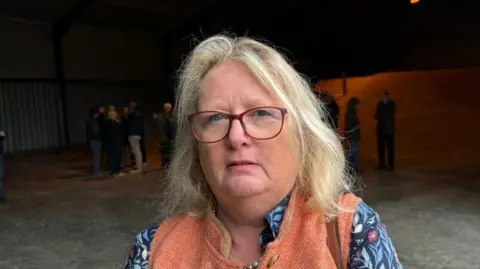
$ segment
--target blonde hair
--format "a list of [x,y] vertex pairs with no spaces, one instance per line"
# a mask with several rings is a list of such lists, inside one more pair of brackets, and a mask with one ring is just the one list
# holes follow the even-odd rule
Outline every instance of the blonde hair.
[[118,120],[118,114],[115,109],[115,108],[114,106],[112,110],[111,107],[109,107],[108,116],[109,119],[114,120]]
[[199,86],[206,73],[216,65],[228,60],[240,61],[247,65],[251,70],[273,93],[284,105],[289,114],[287,123],[295,128],[288,128],[296,138],[300,153],[299,164],[300,169],[296,185],[311,196],[309,204],[312,209],[325,213],[328,217],[335,217],[341,208],[338,203],[339,194],[350,190],[350,180],[345,168],[346,163],[343,150],[339,136],[325,124],[326,116],[324,105],[319,103],[312,92],[309,84],[287,61],[281,54],[271,47],[249,38],[244,37],[234,38],[222,35],[218,35],[209,38],[198,44],[185,61],[179,75],[179,84],[176,90],[176,118],[177,130],[173,158],[167,173],[165,189],[160,215],[162,219],[185,213],[203,214],[212,195],[200,165],[196,139],[191,133],[187,115],[195,112]]

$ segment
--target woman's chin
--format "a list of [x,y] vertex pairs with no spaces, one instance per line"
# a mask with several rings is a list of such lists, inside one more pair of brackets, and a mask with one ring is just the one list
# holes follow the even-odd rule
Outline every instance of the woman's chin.
[[249,197],[258,195],[264,192],[265,188],[265,184],[257,177],[255,177],[248,175],[250,176],[237,176],[226,178],[224,182],[224,191],[229,192],[227,193],[233,197]]

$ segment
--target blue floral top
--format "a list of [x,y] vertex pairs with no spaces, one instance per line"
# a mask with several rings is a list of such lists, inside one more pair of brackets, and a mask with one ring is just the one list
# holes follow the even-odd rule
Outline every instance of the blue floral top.
[[[347,269],[375,269],[379,268],[386,269],[402,269],[395,250],[386,230],[385,225],[381,223],[378,214],[370,207],[361,201],[357,207],[352,224],[352,228],[349,259]],[[143,231],[136,236],[135,244],[132,248],[128,259],[125,266],[126,269],[148,269],[148,257],[150,246],[156,231],[158,227],[153,227]],[[288,201],[289,197],[287,197],[265,217],[265,228],[260,235],[259,240],[259,244],[265,249],[268,243],[272,242],[278,234],[278,232]]]

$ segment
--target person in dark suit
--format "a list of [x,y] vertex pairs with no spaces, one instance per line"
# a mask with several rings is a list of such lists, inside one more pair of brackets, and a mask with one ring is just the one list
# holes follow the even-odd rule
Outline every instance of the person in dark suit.
[[[101,141],[102,145],[106,145],[108,141],[107,142],[106,131],[106,122],[108,117],[106,114],[105,107],[101,104],[97,109],[97,115],[98,113],[97,120],[100,127]],[[107,148],[104,146],[101,149],[101,166],[108,167]]]
[[328,119],[328,123],[330,127],[334,130],[338,130],[338,122],[340,110],[339,106],[334,97],[332,94],[324,91],[320,92],[320,99],[324,104],[326,108]]
[[122,167],[126,167],[130,162],[130,164],[134,163],[134,157],[132,152],[130,148],[130,145],[128,139],[128,127],[129,113],[129,109],[126,105],[123,109],[123,113],[121,117],[121,122],[123,131],[124,143],[122,161]]
[[[396,103],[389,97],[388,92],[385,91],[380,94],[380,99],[377,104],[375,116],[374,116],[377,123],[377,142],[378,156],[379,164],[378,169],[387,169],[393,171],[395,168],[394,136],[395,132],[395,123]],[[387,157],[388,167],[385,163],[385,153],[387,153]]]
[[110,110],[108,113],[108,118],[106,122],[106,132],[108,142],[106,146],[108,154],[108,161],[110,170],[113,176],[120,176],[124,174],[121,172],[122,164],[122,152],[124,145],[124,130],[118,115],[115,110]]
[[172,116],[173,112],[173,108],[171,103],[164,103],[163,108],[163,113],[155,113],[153,116],[156,133],[156,137],[157,145],[160,150],[162,156],[163,168],[168,167],[171,159],[171,155],[175,136],[175,125]]
[[139,124],[140,130],[140,142],[139,140],[141,154],[142,156],[142,164],[144,168],[147,164],[146,144],[145,137],[145,126],[143,112],[139,104],[133,101],[129,104],[134,106],[134,111],[135,109],[134,117],[131,119],[134,120],[136,118],[140,120]]
[[144,120],[140,110],[138,107],[136,102],[132,101],[129,106],[129,110],[130,112],[128,117],[127,126],[128,138],[130,145],[131,150],[134,155],[135,161],[135,169],[129,172],[134,173],[142,172],[143,168],[143,158],[141,148],[141,139],[144,135]]

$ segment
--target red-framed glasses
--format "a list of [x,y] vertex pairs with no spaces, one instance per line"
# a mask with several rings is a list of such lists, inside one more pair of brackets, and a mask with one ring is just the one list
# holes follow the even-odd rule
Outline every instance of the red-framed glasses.
[[239,114],[230,114],[219,111],[203,111],[192,114],[188,116],[192,131],[196,139],[205,143],[213,143],[223,140],[229,134],[233,120],[239,120],[246,134],[253,139],[262,140],[272,139],[280,134],[284,124],[284,119],[287,112],[286,108],[270,107],[256,107]]

